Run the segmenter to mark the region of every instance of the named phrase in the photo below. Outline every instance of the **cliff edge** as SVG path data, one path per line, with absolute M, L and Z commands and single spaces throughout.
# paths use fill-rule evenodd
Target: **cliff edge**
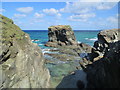
M 44 63 L 44 59 L 42 53 L 40 49 L 37 45 L 37 44 L 31 42 L 31 41 L 28 34 L 24 33 L 18 26 L 14 24 L 14 22 L 10 19 L 1 15 L 0 16 L 0 27 L 2 27 L 0 33 L 2 37 L 0 39 L 0 51 L 1 49 L 0 56 L 0 79 L 1 83 L 0 86 L 1 90 L 3 88 L 48 88 L 49 86 L 49 81 L 50 77 L 48 69 L 45 68 Z

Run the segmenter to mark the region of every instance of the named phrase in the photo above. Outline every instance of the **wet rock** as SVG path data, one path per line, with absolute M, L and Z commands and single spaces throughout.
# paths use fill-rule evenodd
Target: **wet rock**
M 46 65 L 49 69 L 51 73 L 50 72 L 51 76 L 51 81 L 52 81 L 51 83 L 54 88 L 60 83 L 63 78 L 63 77 L 68 75 L 72 72 L 76 70 L 81 69 L 80 64 L 79 66 L 79 61 L 83 60 L 82 59 L 74 50 L 68 48 L 64 49 L 66 48 L 57 48 L 59 49 L 55 50 L 50 49 L 50 52 L 48 52 L 44 53 L 44 55 L 46 59 Z M 57 54 L 56 52 L 57 50 Z

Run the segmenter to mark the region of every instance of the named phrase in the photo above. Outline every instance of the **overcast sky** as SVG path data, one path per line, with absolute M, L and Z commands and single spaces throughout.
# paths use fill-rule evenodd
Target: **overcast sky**
M 48 27 L 52 25 L 71 25 L 71 27 L 75 30 L 96 30 L 107 29 L 118 28 L 118 3 L 114 2 L 3 2 L 2 5 L 2 9 L 0 9 L 0 14 L 2 11 L 2 14 L 14 20 L 15 24 L 16 24 L 22 28 L 20 29 L 27 30 L 47 30 Z

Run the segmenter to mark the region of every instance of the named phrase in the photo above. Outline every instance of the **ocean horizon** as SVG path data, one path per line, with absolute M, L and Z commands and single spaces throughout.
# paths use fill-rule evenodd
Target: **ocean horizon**
M 72 30 L 75 31 L 80 31 L 84 32 L 88 31 L 92 32 L 103 31 L 101 30 Z M 47 30 L 22 30 L 25 31 L 49 31 Z
M 93 46 L 95 41 L 97 40 L 97 34 L 100 33 L 98 32 L 102 30 L 73 30 L 78 43 L 83 43 L 87 44 L 91 46 Z M 50 48 L 43 45 L 48 41 L 48 30 L 22 30 L 25 32 L 29 34 L 31 39 L 32 39 L 33 43 L 37 43 L 39 47 L 40 46 L 42 49 L 46 49 Z

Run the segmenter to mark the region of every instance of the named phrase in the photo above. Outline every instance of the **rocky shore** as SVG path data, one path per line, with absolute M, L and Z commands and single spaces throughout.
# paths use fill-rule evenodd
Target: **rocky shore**
M 48 69 L 44 67 L 45 60 L 43 57 L 43 55 L 40 49 L 37 45 L 37 44 L 31 42 L 31 41 L 28 34 L 24 33 L 19 27 L 15 25 L 13 21 L 10 19 L 1 15 L 0 16 L 0 23 L 1 31 L 0 36 L 2 36 L 0 39 L 0 83 L 0 89 L 5 88 L 49 88 L 49 84 L 50 75 Z
M 73 75 L 72 74 L 65 77 L 63 79 L 59 85 L 58 84 L 57 88 L 77 88 L 81 89 L 90 88 L 120 88 L 120 77 L 119 79 L 120 73 L 120 57 L 119 59 L 120 51 L 120 39 L 119 35 L 120 29 L 113 29 L 111 30 L 105 30 L 98 33 L 98 41 L 95 42 L 93 47 L 91 53 L 88 53 L 89 59 L 86 58 L 86 62 L 91 61 L 91 63 L 86 63 L 86 65 L 82 66 L 84 65 L 80 63 L 82 69 L 77 71 L 73 71 L 76 73 Z M 77 84 L 75 84 L 73 86 L 73 82 Z M 81 75 L 85 74 L 84 75 L 84 76 Z M 83 73 L 78 73 L 81 72 Z M 69 85 L 68 83 L 69 81 Z M 78 80 L 75 80 L 76 79 Z
M 88 65 L 86 69 L 85 70 L 86 74 L 87 72 L 87 80 L 88 82 L 87 87 L 90 88 L 120 88 L 120 59 L 119 57 L 120 53 L 120 39 L 119 32 L 120 34 L 120 29 L 114 29 L 110 30 L 106 30 L 102 31 L 99 33 L 98 34 L 98 41 L 96 41 L 94 45 L 95 49 L 92 53 L 95 54 L 93 53 L 98 53 L 98 56 L 96 57 L 100 57 L 102 54 L 102 58 L 101 58 L 96 61 L 95 62 L 93 58 L 93 62 L 94 61 L 92 65 Z
M 52 82 L 53 87 L 55 87 L 60 83 L 63 78 L 64 77 L 72 73 L 73 73 L 73 71 L 80 69 L 82 69 L 79 63 L 81 63 L 83 66 L 85 63 L 82 58 L 83 56 L 84 58 L 85 53 L 91 53 L 92 47 L 86 44 L 82 43 L 78 43 L 75 37 L 74 33 L 72 29 L 69 25 L 60 25 L 56 26 L 52 26 L 48 28 L 48 37 L 49 35 L 48 42 L 44 45 L 48 47 L 54 47 L 52 48 L 51 48 L 49 53 L 48 52 L 44 53 L 44 56 L 46 60 L 46 65 L 50 71 Z M 55 48 L 57 49 L 54 49 Z
M 81 90 L 87 88 L 120 88 L 120 57 L 119 59 L 120 51 L 120 34 L 119 36 L 120 29 L 104 30 L 99 32 L 98 35 L 98 40 L 96 41 L 95 42 L 93 47 L 90 46 L 84 43 L 78 43 L 75 37 L 74 33 L 72 29 L 69 25 L 64 25 L 52 26 L 48 28 L 48 42 L 44 45 L 51 48 L 47 49 L 43 54 L 42 51 L 37 45 L 38 44 L 32 43 L 32 42 L 29 36 L 29 35 L 24 32 L 17 26 L 16 26 L 12 20 L 8 18 L 1 15 L 0 16 L 0 23 L 1 27 L 0 36 L 0 51 L 1 49 L 0 56 L 0 89 L 7 88 L 58 88 L 56 89 L 63 88 L 77 88 Z

